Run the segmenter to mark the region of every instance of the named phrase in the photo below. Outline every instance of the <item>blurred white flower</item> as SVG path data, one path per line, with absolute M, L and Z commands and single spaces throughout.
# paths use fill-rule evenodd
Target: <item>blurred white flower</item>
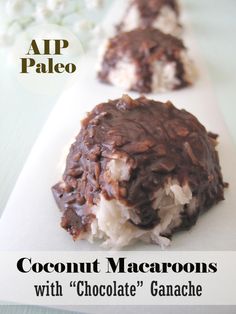
M 66 27 L 72 31 L 78 36 L 83 39 L 86 44 L 89 44 L 89 41 L 94 38 L 98 39 L 103 33 L 99 26 L 94 27 L 94 22 L 96 15 L 105 5 L 105 1 L 103 0 L 0 0 L 0 4 L 3 1 L 1 21 L 0 34 L 0 46 L 10 46 L 17 39 L 17 35 L 23 30 L 27 30 L 31 27 L 38 23 L 44 23 L 55 24 Z
M 85 0 L 85 4 L 88 9 L 94 9 L 101 8 L 103 6 L 104 2 L 103 0 Z
M 20 0 L 7 0 L 6 5 L 6 14 L 11 17 L 15 17 L 17 16 L 23 11 L 24 7 L 24 1 Z
M 71 13 L 73 14 L 68 14 L 63 17 L 62 21 L 62 25 L 68 26 L 70 27 L 81 18 L 79 14 L 75 13 Z
M 73 31 L 77 34 L 78 34 L 84 31 L 89 31 L 91 30 L 93 25 L 92 25 L 91 21 L 90 21 L 86 19 L 81 19 L 83 20 L 80 20 L 74 23 L 73 27 Z
M 22 17 L 17 19 L 17 23 L 21 26 L 22 29 L 24 29 L 31 25 L 31 24 L 34 20 L 35 19 L 31 16 L 24 16 L 26 17 Z M 13 25 L 15 23 L 14 21 Z
M 36 9 L 34 13 L 34 18 L 35 16 L 36 21 L 47 21 L 51 15 L 52 13 L 50 9 L 48 8 L 46 4 L 42 3 L 38 3 L 36 7 Z
M 47 0 L 47 7 L 52 11 L 62 12 L 66 10 L 66 8 L 68 5 L 68 0 Z
M 2 31 L 0 33 L 0 47 L 4 47 L 10 45 L 11 43 L 11 39 L 9 35 L 6 33 L 8 32 Z

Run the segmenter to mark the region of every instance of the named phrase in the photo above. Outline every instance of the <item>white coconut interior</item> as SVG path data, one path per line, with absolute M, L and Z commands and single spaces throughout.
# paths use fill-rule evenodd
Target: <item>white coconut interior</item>
M 111 70 L 108 77 L 108 81 L 112 84 L 126 90 L 130 90 L 136 83 L 137 82 L 136 67 L 135 63 L 131 60 L 125 57 L 124 57 L 117 62 L 116 67 Z
M 160 30 L 165 33 L 170 34 L 177 36 L 179 36 L 181 32 L 181 28 L 179 26 L 178 22 L 178 17 L 175 12 L 176 11 L 172 10 L 169 6 L 163 6 L 158 15 L 154 20 L 151 26 Z M 122 31 L 130 31 L 135 29 L 136 28 L 142 27 L 141 17 L 140 12 L 137 6 L 136 5 L 132 5 L 128 10 L 126 15 L 123 21 L 122 27 Z
M 181 33 L 181 28 L 178 23 L 179 23 L 179 19 L 175 11 L 173 10 L 168 6 L 163 6 L 158 16 L 154 21 L 152 25 L 152 27 L 156 28 L 167 34 L 171 34 L 175 36 L 179 36 Z
M 158 60 L 158 61 L 153 62 L 152 67 L 153 74 L 152 79 L 152 91 L 155 92 L 160 91 L 162 92 L 174 89 L 176 86 L 177 88 L 180 83 L 180 81 L 177 77 L 176 68 L 176 63 L 175 61 L 171 62 L 163 61 Z M 195 81 L 196 77 L 196 71 L 194 66 L 186 51 L 184 49 L 180 54 L 180 61 L 183 65 L 184 69 L 184 75 L 183 79 L 190 84 L 191 84 Z
M 119 60 L 114 68 L 110 69 L 107 80 L 113 85 L 121 88 L 126 90 L 130 90 L 136 83 L 137 82 L 136 67 L 135 63 L 131 59 L 126 56 L 125 56 Z M 104 58 L 106 53 L 109 48 L 109 40 L 105 40 L 101 46 L 99 50 L 98 59 L 98 61 L 96 65 L 96 71 L 98 72 L 102 71 Z
M 112 200 L 107 200 L 101 193 L 100 197 L 100 201 L 97 205 L 93 206 L 92 211 L 96 217 L 91 224 L 90 232 L 87 236 L 87 239 L 92 242 L 96 239 L 100 239 L 103 240 L 103 247 L 109 248 L 118 249 L 131 244 L 139 240 L 149 243 L 154 243 L 164 247 L 170 244 L 170 239 L 162 235 L 165 234 L 169 234 L 174 228 L 179 226 L 181 222 L 181 218 L 180 215 L 184 208 L 184 204 L 189 204 L 191 213 L 195 212 L 196 205 L 195 198 L 192 197 L 192 192 L 188 185 L 180 186 L 177 180 L 173 180 L 169 179 L 165 184 L 164 188 L 160 188 L 153 194 L 153 198 L 150 206 L 157 211 L 160 221 L 157 226 L 150 230 L 144 230 L 134 225 L 140 223 L 140 219 L 133 207 L 127 207 L 116 198 Z M 130 176 L 130 166 L 122 160 L 111 160 L 107 166 L 107 177 L 112 185 L 112 179 L 114 184 L 124 180 L 129 180 Z
M 175 182 L 168 182 L 164 189 L 160 189 L 156 191 L 152 206 L 157 210 L 160 221 L 157 226 L 150 230 L 141 229 L 130 222 L 130 220 L 134 221 L 136 217 L 136 223 L 138 223 L 139 218 L 137 217 L 133 208 L 126 207 L 118 200 L 106 200 L 102 194 L 101 196 L 99 204 L 93 207 L 93 212 L 97 218 L 92 221 L 90 234 L 88 234 L 88 240 L 92 242 L 96 239 L 100 239 L 104 241 L 102 246 L 109 248 L 118 249 L 134 243 L 140 240 L 147 243 L 154 243 L 164 247 L 168 246 L 170 243 L 170 239 L 162 235 L 170 233 L 172 229 L 179 226 L 181 222 L 181 218 L 180 215 L 185 204 L 194 204 L 191 191 L 187 184 L 183 188 Z
M 153 92 L 160 91 L 165 91 L 174 89 L 174 87 L 179 85 L 179 81 L 177 77 L 176 76 L 176 63 L 174 62 L 158 61 L 154 61 L 152 67 L 153 74 L 152 79 L 152 90 Z
M 102 70 L 102 66 L 104 57 L 107 50 L 109 46 L 109 40 L 107 39 L 102 42 L 103 43 L 99 46 L 98 53 L 98 60 L 96 64 L 96 71 L 98 72 Z
M 126 90 L 130 90 L 137 80 L 136 71 L 136 66 L 133 61 L 129 58 L 125 56 L 119 60 L 116 65 L 114 69 L 113 67 L 108 74 L 108 76 L 107 80 L 113 85 L 121 88 Z M 96 71 L 98 72 L 102 71 L 104 58 L 106 53 L 109 48 L 109 40 L 105 40 L 102 44 L 99 49 L 98 57 L 98 61 L 96 65 Z
M 174 89 L 180 85 L 181 81 L 177 78 L 176 67 L 176 62 L 174 61 L 170 62 L 162 60 L 157 60 L 152 63 L 152 81 L 151 86 L 152 92 L 163 92 Z M 115 86 L 119 87 L 126 90 L 131 90 L 138 82 L 137 71 L 138 73 L 137 65 L 132 60 L 125 56 L 119 60 L 114 68 L 110 70 L 108 77 L 108 81 Z M 183 64 L 184 70 L 184 79 L 190 84 L 194 82 L 196 78 L 196 71 L 194 66 L 186 51 L 184 49 L 180 55 L 180 60 Z M 100 70 L 101 68 L 101 61 L 100 64 L 97 69 Z M 104 54 L 104 47 L 103 49 L 103 56 Z
M 141 21 L 140 13 L 137 6 L 133 5 L 128 9 L 126 16 L 125 14 L 125 16 L 124 20 L 122 22 L 122 31 L 130 31 L 136 28 L 140 27 Z
M 184 67 L 184 77 L 186 81 L 192 83 L 196 80 L 197 76 L 197 72 L 193 62 L 189 56 L 188 56 L 187 52 L 183 50 L 180 55 L 180 58 L 182 63 Z
M 125 181 L 129 180 L 130 176 L 130 168 L 125 160 L 117 159 L 113 159 L 108 163 L 109 173 L 110 177 L 114 180 L 121 181 Z

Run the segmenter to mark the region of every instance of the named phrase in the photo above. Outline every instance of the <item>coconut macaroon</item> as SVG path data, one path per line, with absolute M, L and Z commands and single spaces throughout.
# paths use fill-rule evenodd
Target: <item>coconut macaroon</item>
M 75 239 L 102 240 L 105 247 L 114 248 L 121 248 L 140 240 L 149 243 L 153 243 L 163 246 L 169 245 L 172 233 L 180 229 L 188 228 L 194 225 L 200 213 L 204 212 L 215 204 L 224 199 L 224 186 L 216 148 L 216 136 L 208 132 L 193 115 L 184 110 L 178 110 L 170 102 L 162 103 L 142 97 L 134 100 L 125 94 L 121 99 L 115 100 L 100 104 L 93 109 L 82 122 L 82 127 L 68 155 L 63 179 L 52 188 L 55 199 L 63 214 L 61 226 L 69 232 Z
M 177 0 L 129 0 L 127 9 L 120 23 L 118 24 L 117 29 L 119 31 L 130 31 L 136 28 L 144 28 L 151 27 L 156 28 L 160 30 L 165 33 L 170 34 L 177 36 L 181 34 L 182 28 L 180 22 L 179 6 Z
M 132 90 L 142 93 L 161 92 L 169 90 L 179 89 L 192 84 L 195 79 L 195 70 L 191 61 L 188 56 L 186 48 L 181 40 L 170 35 L 167 35 L 154 28 L 147 28 L 145 29 L 138 29 L 128 32 L 120 33 L 114 37 L 108 40 L 102 54 L 98 69 L 98 78 L 103 82 L 111 84 L 126 90 Z

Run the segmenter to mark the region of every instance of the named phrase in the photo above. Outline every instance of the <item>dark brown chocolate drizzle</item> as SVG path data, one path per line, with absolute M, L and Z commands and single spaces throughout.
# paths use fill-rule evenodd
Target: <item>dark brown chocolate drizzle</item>
M 62 182 L 55 185 L 52 189 L 54 196 L 59 208 L 63 211 L 62 226 L 76 238 L 82 231 L 86 231 L 94 217 L 90 210 L 92 206 L 98 204 L 101 194 L 108 200 L 117 199 L 123 204 L 134 207 L 140 221 L 137 227 L 145 229 L 150 229 L 156 226 L 159 221 L 158 211 L 152 208 L 153 193 L 164 186 L 168 178 L 177 179 L 181 185 L 188 183 L 197 202 L 197 211 L 190 216 L 187 204 L 181 217 L 182 221 L 180 228 L 188 228 L 195 223 L 199 214 L 224 199 L 224 184 L 219 163 L 218 154 L 215 149 L 216 141 L 216 136 L 205 129 L 194 116 L 184 110 L 178 110 L 170 102 L 162 103 L 142 97 L 133 101 L 128 95 L 119 99 L 100 104 L 93 109 L 83 121 L 81 130 L 70 149 Z M 132 168 L 130 180 L 115 183 L 107 179 L 106 168 L 114 153 L 119 158 L 125 158 Z
M 177 15 L 179 15 L 179 7 L 176 0 L 133 0 L 132 5 L 137 5 L 143 19 L 146 24 L 144 25 L 145 27 L 150 26 L 152 22 L 158 15 L 163 7 L 166 6 L 173 10 L 176 14 Z M 149 19 L 151 20 L 149 23 Z
M 179 8 L 176 0 L 132 0 L 124 16 L 123 20 L 125 20 L 130 9 L 135 6 L 137 7 L 139 12 L 140 12 L 140 23 L 139 27 L 143 28 L 152 27 L 153 23 L 160 13 L 162 8 L 166 6 L 173 10 L 176 14 L 178 17 L 179 15 Z M 121 22 L 117 27 L 118 32 L 122 31 L 125 22 Z
M 126 56 L 130 60 L 136 64 L 137 72 L 137 84 L 130 89 L 142 93 L 148 93 L 152 92 L 152 62 L 157 61 L 176 62 L 177 76 L 179 82 L 175 85 L 174 89 L 182 88 L 190 84 L 185 79 L 185 73 L 183 64 L 180 55 L 186 48 L 181 40 L 171 35 L 165 34 L 158 30 L 153 28 L 149 28 L 143 29 L 139 28 L 129 32 L 120 33 L 108 41 L 108 46 L 105 54 L 103 60 L 100 72 L 98 74 L 98 78 L 105 83 L 109 83 L 109 75 L 112 70 L 116 68 L 117 63 Z

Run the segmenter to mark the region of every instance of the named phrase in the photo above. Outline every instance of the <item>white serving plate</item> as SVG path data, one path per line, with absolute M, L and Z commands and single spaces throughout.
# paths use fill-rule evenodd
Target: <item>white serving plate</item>
M 98 243 L 90 244 L 85 241 L 80 241 L 73 242 L 71 237 L 59 226 L 61 215 L 53 199 L 50 188 L 60 179 L 62 172 L 61 160 L 65 154 L 65 149 L 79 131 L 80 123 L 86 112 L 90 110 L 97 104 L 106 100 L 120 97 L 124 91 L 117 88 L 101 84 L 96 80 L 94 71 L 96 56 L 86 55 L 80 63 L 81 65 L 78 77 L 72 86 L 63 92 L 35 144 L 13 191 L 0 221 L 0 250 L 75 250 L 82 251 L 87 250 L 92 251 L 101 249 Z M 157 100 L 164 101 L 170 100 L 179 108 L 184 108 L 198 117 L 208 130 L 220 134 L 220 144 L 218 148 L 225 181 L 229 182 L 230 186 L 225 193 L 226 200 L 220 203 L 200 217 L 196 225 L 189 231 L 181 232 L 174 235 L 172 245 L 167 250 L 236 250 L 236 211 L 235 207 L 236 199 L 236 155 L 226 127 L 218 108 L 207 72 L 195 45 L 189 30 L 186 34 L 186 41 L 199 73 L 198 81 L 193 87 L 178 91 L 148 96 Z M 159 246 L 142 244 L 126 248 L 130 250 L 160 250 Z M 133 97 L 140 96 L 136 93 L 128 93 Z

